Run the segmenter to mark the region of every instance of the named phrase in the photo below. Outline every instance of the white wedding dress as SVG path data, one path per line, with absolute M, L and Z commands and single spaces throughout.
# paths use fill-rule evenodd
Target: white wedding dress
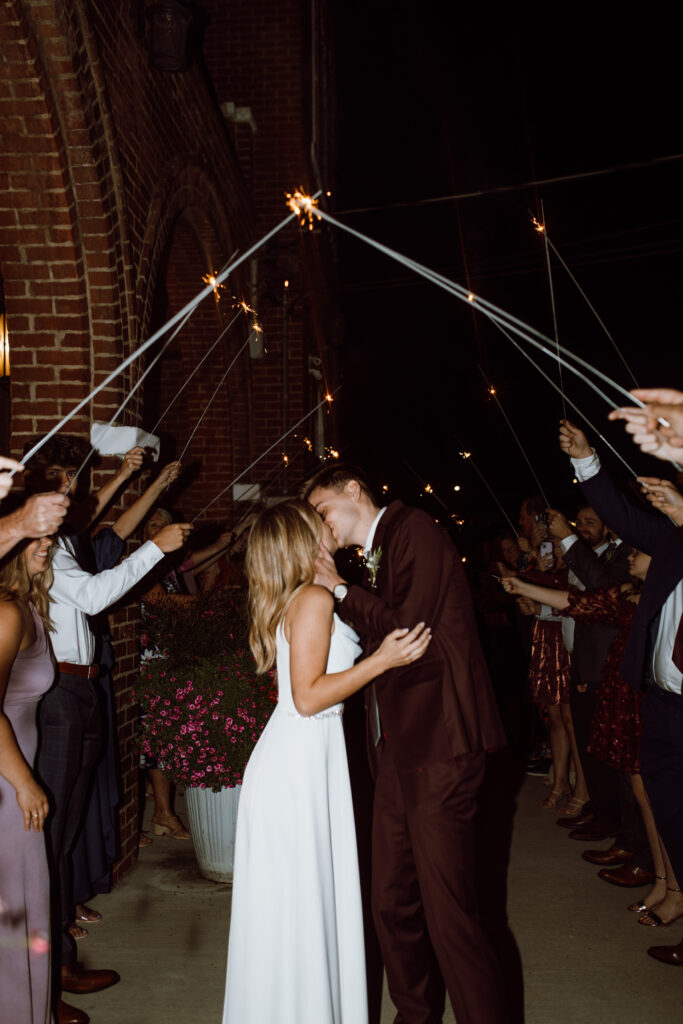
M 289 648 L 281 625 L 277 632 L 277 666 L 279 702 L 253 752 L 245 772 L 238 813 L 234 877 L 223 1024 L 368 1024 L 363 928 L 354 820 L 340 703 L 310 718 L 299 716 L 293 702 L 290 681 Z M 326 672 L 342 671 L 352 666 L 360 651 L 356 634 L 335 615 Z

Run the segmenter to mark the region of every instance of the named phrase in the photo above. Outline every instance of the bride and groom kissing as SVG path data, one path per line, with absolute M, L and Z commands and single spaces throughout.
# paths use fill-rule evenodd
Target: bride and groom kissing
M 223 1024 L 363 1024 L 368 1020 L 360 891 L 352 806 L 341 719 L 344 699 L 364 687 L 368 714 L 368 749 L 374 784 L 372 835 L 372 911 L 398 1024 L 437 1024 L 442 1018 L 447 989 L 459 1024 L 502 1024 L 507 1018 L 495 957 L 478 919 L 474 888 L 474 814 L 487 751 L 506 745 L 477 632 L 468 584 L 455 546 L 427 514 L 396 501 L 380 509 L 362 472 L 350 467 L 329 466 L 307 482 L 302 500 L 287 501 L 263 512 L 251 530 L 246 567 L 250 586 L 251 644 L 261 671 L 277 662 L 279 703 L 247 767 L 239 812 Z M 323 540 L 326 534 L 335 547 L 363 546 L 367 568 L 362 586 L 343 581 Z

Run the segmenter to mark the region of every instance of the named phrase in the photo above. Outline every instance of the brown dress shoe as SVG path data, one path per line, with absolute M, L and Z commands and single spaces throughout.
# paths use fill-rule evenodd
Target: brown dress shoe
M 614 844 L 606 850 L 587 850 L 582 853 L 582 858 L 590 863 L 606 867 L 616 866 L 630 862 L 633 858 L 633 854 L 621 848 L 616 844 Z
M 656 875 L 631 863 L 627 863 L 618 868 L 610 869 L 604 869 L 598 872 L 598 877 L 612 884 L 623 887 L 640 887 L 654 883 Z
M 85 1012 L 60 1000 L 57 1005 L 56 1024 L 89 1024 L 90 1018 Z
M 79 963 L 75 962 L 61 967 L 61 981 L 62 989 L 68 992 L 84 994 L 95 992 L 111 986 L 120 980 L 120 976 L 116 971 L 103 969 L 97 970 L 87 970 Z
M 676 946 L 654 946 L 647 949 L 648 955 L 663 963 L 678 966 L 683 966 L 683 940 Z
M 556 823 L 560 828 L 573 829 L 587 825 L 595 819 L 595 815 L 593 811 L 584 809 L 581 813 L 573 817 L 565 816 L 558 817 Z

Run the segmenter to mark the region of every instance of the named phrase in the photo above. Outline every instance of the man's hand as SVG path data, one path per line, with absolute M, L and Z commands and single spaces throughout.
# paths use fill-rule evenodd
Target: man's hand
M 17 511 L 6 519 L 14 521 L 16 527 L 20 532 L 22 538 L 36 538 L 50 535 L 56 532 L 66 515 L 70 502 L 66 496 L 56 492 L 51 492 L 32 496 Z
M 551 536 L 560 540 L 575 534 L 575 531 L 564 515 L 560 511 L 553 509 L 548 509 L 546 513 L 549 531 Z
M 333 592 L 336 585 L 346 582 L 338 573 L 334 560 L 322 543 L 319 546 L 319 556 L 316 560 L 315 565 L 316 573 L 314 579 L 314 583 L 321 585 Z
M 577 427 L 567 420 L 561 420 L 560 424 L 559 441 L 561 449 L 572 458 L 577 459 L 581 459 L 590 456 L 593 452 L 584 433 Z
M 156 544 L 161 550 L 165 554 L 178 550 L 184 545 L 193 529 L 192 525 L 188 523 L 172 523 L 162 528 L 154 538 L 152 542 Z
M 180 473 L 181 465 L 180 461 L 175 461 L 168 464 L 162 468 L 158 476 L 154 482 L 154 486 L 161 492 L 172 483 L 176 480 Z M 142 448 L 138 450 L 144 451 Z
M 13 485 L 13 478 L 8 474 L 11 472 L 16 472 L 24 470 L 23 464 L 7 457 L 0 456 L 0 502 L 6 497 Z
M 637 477 L 645 496 L 650 503 L 672 519 L 679 526 L 683 525 L 683 496 L 669 480 L 649 477 Z
M 140 446 L 135 446 L 126 453 L 119 468 L 117 476 L 122 480 L 128 479 L 136 472 L 142 468 L 145 453 L 145 449 Z

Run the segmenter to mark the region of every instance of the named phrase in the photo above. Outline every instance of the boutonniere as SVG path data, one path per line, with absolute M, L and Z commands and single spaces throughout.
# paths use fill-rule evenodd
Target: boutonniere
M 368 570 L 371 587 L 376 590 L 376 579 L 380 566 L 382 555 L 382 546 L 372 549 L 366 557 L 366 565 Z

